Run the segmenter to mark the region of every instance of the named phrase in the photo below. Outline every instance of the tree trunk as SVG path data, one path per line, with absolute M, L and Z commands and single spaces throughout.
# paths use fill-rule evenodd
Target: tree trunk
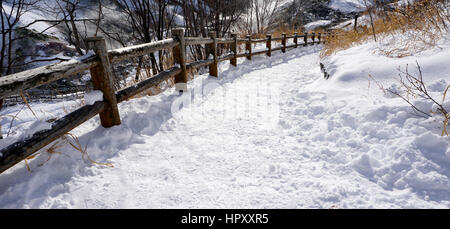
M 82 47 L 83 47 L 80 39 L 77 27 L 74 21 L 75 19 L 73 13 L 74 12 L 69 12 L 70 20 L 70 22 L 74 36 L 75 40 L 75 46 L 77 51 L 80 55 L 84 55 L 83 50 L 82 52 Z

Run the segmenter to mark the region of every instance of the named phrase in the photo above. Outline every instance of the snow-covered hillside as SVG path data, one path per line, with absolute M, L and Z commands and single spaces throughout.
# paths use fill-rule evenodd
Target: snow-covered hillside
M 330 3 L 330 8 L 346 13 L 354 12 L 358 12 L 365 11 L 366 9 L 366 7 L 364 3 L 364 0 L 331 0 Z M 368 3 L 369 5 L 371 1 L 367 1 Z
M 428 91 L 437 101 L 441 102 L 444 92 L 450 81 L 450 67 L 446 63 L 450 58 L 450 46 L 448 42 L 437 48 L 408 57 L 402 58 L 389 58 L 377 53 L 378 48 L 372 41 L 366 44 L 354 47 L 340 52 L 324 61 L 331 76 L 330 80 L 325 83 L 314 82 L 310 87 L 321 91 L 326 91 L 335 104 L 343 103 L 348 108 L 344 115 L 353 114 L 359 114 L 359 118 L 352 119 L 351 123 L 356 125 L 361 132 L 362 138 L 349 137 L 358 145 L 362 142 L 371 142 L 376 144 L 362 150 L 361 158 L 353 164 L 354 168 L 370 180 L 388 190 L 411 190 L 426 200 L 432 200 L 442 201 L 448 204 L 450 193 L 450 151 L 448 147 L 450 142 L 448 136 L 441 136 L 443 128 L 444 118 L 437 113 L 436 104 L 429 100 L 419 98 L 411 99 L 413 105 L 426 112 L 433 112 L 433 117 L 424 118 L 402 99 L 388 92 L 384 93 L 380 87 L 396 91 L 404 90 L 398 80 L 400 71 L 406 71 L 415 75 L 419 74 L 415 64 L 419 62 Z M 328 123 L 330 129 L 334 129 L 336 125 L 341 128 L 342 122 L 335 120 Z M 446 99 L 443 104 L 447 111 L 450 107 L 450 102 Z
M 394 66 L 402 66 L 416 59 L 387 59 L 376 54 L 365 56 L 374 44 L 367 44 L 341 52 L 325 61 L 332 77 L 328 81 L 324 79 L 319 67 L 319 46 L 298 49 L 268 57 L 256 57 L 252 62 L 241 60 L 237 69 L 226 64 L 221 65 L 220 79 L 202 75 L 190 83 L 191 96 L 178 96 L 172 88 L 158 96 L 135 99 L 119 105 L 123 125 L 109 129 L 100 128 L 98 118 L 93 119 L 73 131 L 82 146 L 86 148 L 90 159 L 99 163 L 110 163 L 113 167 L 94 164 L 68 144 L 63 144 L 51 154 L 44 152 L 29 162 L 30 173 L 23 162 L 0 176 L 0 208 L 331 208 L 450 208 L 450 152 L 448 139 L 440 136 L 441 120 L 418 118 L 408 105 L 396 97 L 386 97 L 374 84 L 370 86 L 366 75 L 370 72 L 383 83 L 393 82 L 386 77 L 396 72 Z M 450 55 L 450 47 L 445 46 L 443 51 L 433 50 L 418 57 L 433 89 L 436 93 L 449 82 L 448 67 L 439 67 Z M 54 109 L 46 104 L 31 104 L 44 121 Z M 34 122 L 30 111 L 25 111 L 19 120 Z M 16 108 L 2 113 L 3 117 L 18 112 Z M 18 133 L 26 130 L 12 128 Z M 381 64 L 373 66 L 374 60 Z
M 328 28 L 339 24 L 345 22 L 346 25 L 354 21 L 354 16 L 367 10 L 364 0 L 330 0 L 308 1 L 304 1 L 286 0 L 280 5 L 274 21 L 273 27 L 280 26 L 277 23 L 293 25 L 299 27 L 304 27 L 306 31 L 313 30 L 317 28 Z M 368 1 L 367 6 L 371 6 L 371 1 Z
M 344 13 L 357 12 L 365 11 L 366 10 L 366 6 L 365 5 L 364 0 L 329 0 L 329 7 L 332 9 L 340 11 Z M 280 3 L 281 7 L 286 5 L 295 1 L 296 0 L 281 0 Z M 367 1 L 368 5 L 370 5 L 372 1 Z
M 319 27 L 325 27 L 331 24 L 332 22 L 329 20 L 320 20 L 313 22 L 309 23 L 304 26 L 305 30 L 308 31 L 308 32 L 313 30 Z
M 41 12 L 34 10 L 30 10 L 28 11 L 23 13 L 18 24 L 18 26 L 25 26 L 30 25 L 28 29 L 34 30 L 39 33 L 43 32 L 44 33 L 48 35 L 56 36 L 60 35 L 58 30 L 54 28 L 50 28 L 50 27 L 49 23 L 43 22 L 32 23 L 36 20 L 44 20 L 48 18 L 48 16 Z M 12 11 L 11 6 L 7 3 L 2 3 L 4 10 L 8 13 Z M 8 28 L 6 22 L 5 24 L 6 28 Z

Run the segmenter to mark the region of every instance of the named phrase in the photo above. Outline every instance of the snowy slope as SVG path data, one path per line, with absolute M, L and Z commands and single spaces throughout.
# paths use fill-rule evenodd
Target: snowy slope
M 344 13 L 359 12 L 365 11 L 366 9 L 366 7 L 364 3 L 364 0 L 331 0 L 330 3 L 329 7 L 332 9 L 340 11 Z M 371 1 L 367 1 L 369 5 Z
M 387 98 L 377 90 L 368 90 L 366 80 L 346 79 L 345 68 L 335 70 L 331 81 L 325 81 L 319 67 L 319 46 L 290 51 L 286 54 L 277 54 L 271 58 L 259 57 L 250 62 L 242 60 L 237 68 L 221 65 L 221 76 L 219 80 L 203 75 L 188 85 L 194 89 L 191 96 L 180 97 L 171 89 L 158 96 L 135 99 L 119 105 L 123 125 L 109 129 L 100 128 L 98 118 L 92 119 L 74 131 L 92 159 L 100 163 L 112 163 L 113 167 L 96 165 L 83 161 L 81 153 L 65 145 L 45 163 L 49 155 L 43 153 L 29 163 L 33 172 L 28 172 L 23 162 L 0 177 L 0 208 L 331 208 L 450 208 L 449 141 L 430 129 L 436 122 L 420 119 L 412 115 L 409 107 L 397 99 Z M 327 66 L 337 63 L 338 59 L 330 59 Z
M 415 191 L 427 200 L 449 200 L 450 190 L 450 159 L 449 138 L 441 136 L 444 118 L 436 113 L 430 118 L 421 118 L 405 101 L 390 93 L 384 94 L 379 87 L 387 88 L 397 91 L 404 91 L 399 82 L 399 70 L 408 72 L 414 75 L 418 74 L 416 63 L 420 65 L 427 89 L 436 101 L 443 102 L 443 93 L 450 82 L 450 67 L 447 63 L 450 58 L 450 43 L 445 38 L 438 42 L 436 47 L 402 58 L 390 58 L 380 54 L 380 50 L 392 47 L 401 47 L 402 36 L 398 36 L 395 42 L 386 36 L 381 39 L 389 42 L 381 42 L 377 44 L 373 41 L 338 52 L 334 55 L 323 60 L 328 72 L 331 76 L 330 80 L 324 83 L 316 83 L 308 86 L 316 90 L 327 91 L 334 101 L 345 103 L 347 107 L 352 107 L 346 112 L 362 115 L 351 122 L 360 123 L 359 129 L 365 136 L 362 141 L 375 143 L 362 155 L 360 162 L 356 161 L 355 168 L 372 181 L 388 189 L 409 189 Z M 418 98 L 411 98 L 412 103 L 425 112 L 436 112 L 437 108 L 430 100 Z M 447 97 L 443 104 L 446 109 L 450 111 L 450 102 Z M 338 121 L 332 121 L 332 126 L 342 124 Z M 374 78 L 369 80 L 369 74 Z M 378 81 L 379 86 L 373 79 Z
M 333 22 L 329 20 L 319 20 L 317 21 L 316 21 L 306 24 L 304 27 L 306 31 L 311 31 L 319 27 L 325 27 L 331 24 Z
M 33 23 L 34 21 L 39 20 L 51 20 L 55 18 L 49 18 L 49 15 L 44 12 L 34 9 L 27 9 L 20 18 L 20 20 L 18 24 L 18 26 L 24 26 L 31 25 L 27 28 L 34 30 L 39 33 L 43 32 L 45 34 L 53 36 L 59 38 L 63 38 L 63 36 L 60 31 L 56 28 L 45 22 L 39 22 Z M 2 3 L 2 5 L 4 9 L 7 13 L 11 12 L 11 5 L 7 3 Z

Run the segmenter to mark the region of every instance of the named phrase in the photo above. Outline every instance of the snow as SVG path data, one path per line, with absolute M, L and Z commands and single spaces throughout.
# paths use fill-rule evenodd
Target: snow
M 350 19 L 340 23 L 337 25 L 332 27 L 332 29 L 337 29 L 352 30 L 354 29 L 355 21 L 354 19 Z M 359 16 L 357 21 L 357 25 L 361 27 L 368 26 L 370 26 L 370 19 L 369 15 L 362 15 L 360 16 Z
M 60 154 L 48 154 L 44 151 L 29 163 L 31 172 L 21 163 L 0 176 L 0 208 L 329 208 L 333 206 L 340 208 L 450 208 L 450 152 L 448 139 L 440 136 L 441 120 L 437 117 L 426 119 L 415 116 L 408 105 L 398 98 L 384 95 L 374 84 L 369 85 L 368 73 L 387 86 L 393 86 L 398 67 L 419 60 L 436 96 L 450 82 L 449 67 L 443 63 L 450 58 L 450 48 L 444 45 L 439 49 L 418 53 L 413 57 L 400 59 L 383 57 L 376 52 L 376 45 L 370 43 L 339 52 L 334 56 L 320 60 L 320 46 L 303 47 L 270 57 L 254 57 L 252 61 L 241 59 L 237 68 L 222 62 L 218 79 L 205 73 L 189 83 L 190 92 L 180 95 L 172 88 L 157 96 L 133 99 L 119 105 L 123 125 L 107 129 L 100 127 L 98 116 L 73 131 L 92 160 L 99 163 L 111 163 L 113 167 L 92 163 L 67 144 L 57 149 Z M 19 134 L 26 130 L 20 126 L 34 122 L 29 113 L 24 113 L 12 128 Z M 7 114 L 16 114 L 18 107 L 2 112 L 2 127 L 9 123 Z M 330 80 L 324 80 L 319 66 L 322 60 L 331 76 Z M 31 104 L 37 111 L 47 104 Z M 431 107 L 425 100 L 416 102 Z M 0 141 L 3 148 L 8 138 Z
M 92 105 L 99 101 L 103 101 L 104 97 L 103 96 L 103 92 L 101 91 L 96 90 L 89 92 L 85 94 L 84 99 L 86 105 Z
M 44 121 L 36 121 L 38 122 L 34 122 L 25 132 L 20 139 L 24 140 L 33 136 L 33 134 L 44 130 L 48 130 L 51 129 L 52 126 L 51 123 Z
M 330 25 L 332 22 L 329 20 L 320 20 L 313 22 L 309 23 L 304 26 L 306 31 L 311 31 L 319 27 L 324 27 Z
M 57 54 L 52 56 L 46 56 L 46 55 L 43 51 L 39 51 L 39 53 L 37 54 L 41 55 L 37 57 L 33 57 L 27 56 L 24 62 L 25 63 L 29 64 L 29 68 L 31 69 L 58 63 L 61 63 L 63 59 L 63 61 L 68 61 L 73 60 L 79 58 L 74 58 L 66 56 L 63 52 Z M 50 60 L 51 61 L 46 61 L 46 60 Z M 32 62 L 35 61 L 34 63 Z
M 392 88 L 398 91 L 399 85 L 398 79 L 399 69 L 405 71 L 407 65 L 410 74 L 417 74 L 416 62 L 420 64 L 426 84 L 431 95 L 439 101 L 442 101 L 442 94 L 450 81 L 450 67 L 446 63 L 450 56 L 450 43 L 444 39 L 437 47 L 420 52 L 413 52 L 412 56 L 401 58 L 391 58 L 381 55 L 379 50 L 389 48 L 388 46 L 398 47 L 396 43 L 392 44 L 370 42 L 339 52 L 323 61 L 331 78 L 328 82 L 312 84 L 308 87 L 326 92 L 334 99 L 329 102 L 338 104 L 345 103 L 347 108 L 341 109 L 340 113 L 355 114 L 362 114 L 351 122 L 360 124 L 358 128 L 364 135 L 363 142 L 373 142 L 367 149 L 368 152 L 352 163 L 355 169 L 364 176 L 386 189 L 411 190 L 426 200 L 437 200 L 448 203 L 450 182 L 450 151 L 448 137 L 441 137 L 443 122 L 443 118 L 436 114 L 427 119 L 419 118 L 414 112 L 411 107 L 399 98 L 390 94 L 383 94 L 379 87 L 369 78 L 369 74 L 375 78 L 384 88 Z M 436 112 L 437 108 L 432 102 L 418 98 L 413 99 L 413 104 L 422 110 L 428 112 Z M 342 121 L 337 120 L 332 123 L 332 128 L 342 125 Z M 448 100 L 443 105 L 450 109 Z M 358 141 L 351 145 L 361 145 Z
M 76 110 L 82 104 L 81 101 L 63 101 L 65 102 L 45 103 L 40 103 L 34 102 L 29 104 L 32 108 L 32 111 L 25 105 L 18 105 L 0 110 L 0 124 L 4 139 L 0 139 L 0 148 L 4 148 L 14 143 L 32 135 L 37 132 L 51 128 L 50 120 L 60 118 L 72 111 Z
M 366 7 L 364 3 L 364 0 L 331 0 L 329 7 L 332 9 L 340 11 L 344 13 L 361 12 L 366 10 Z M 368 1 L 367 2 L 370 6 L 371 2 L 370 4 L 371 1 Z

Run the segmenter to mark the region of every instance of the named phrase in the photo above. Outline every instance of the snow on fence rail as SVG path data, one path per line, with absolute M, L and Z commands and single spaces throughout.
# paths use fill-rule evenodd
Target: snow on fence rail
M 208 38 L 194 38 L 184 37 L 184 29 L 172 29 L 173 38 L 156 42 L 107 51 L 104 38 L 89 38 L 85 40 L 89 48 L 95 52 L 74 60 L 46 66 L 6 76 L 0 78 L 0 99 L 31 89 L 54 82 L 58 80 L 90 69 L 94 90 L 103 91 L 104 101 L 98 101 L 91 105 L 86 105 L 62 118 L 53 122 L 51 129 L 41 131 L 28 138 L 0 150 L 0 174 L 12 167 L 95 116 L 99 114 L 102 126 L 108 128 L 120 124 L 120 118 L 117 104 L 127 100 L 171 78 L 175 78 L 176 89 L 180 91 L 187 91 L 188 72 L 194 69 L 209 66 L 210 75 L 218 77 L 218 62 L 229 61 L 233 66 L 237 66 L 237 59 L 245 57 L 250 61 L 254 55 L 266 55 L 270 57 L 274 51 L 280 50 L 284 53 L 287 49 L 316 44 L 323 42 L 323 36 L 319 33 L 317 37 L 315 33 L 300 35 L 296 33 L 292 36 L 283 35 L 279 38 L 273 38 L 270 34 L 264 39 L 253 40 L 251 36 L 247 36 L 246 39 L 238 39 L 237 34 L 233 34 L 231 38 L 217 38 L 215 32 L 210 32 Z M 167 49 L 172 49 L 175 62 L 175 66 L 153 77 L 117 92 L 114 91 L 111 64 L 136 57 Z M 186 62 L 186 47 L 191 45 L 206 45 L 206 56 L 214 56 L 211 58 L 191 63 Z M 231 44 L 231 54 L 219 58 L 217 50 L 218 44 Z M 266 50 L 253 53 L 252 46 L 256 43 L 266 43 Z M 240 54 L 237 49 L 241 43 L 245 43 L 245 53 Z M 282 47 L 272 48 L 272 41 L 281 41 Z M 293 39 L 294 45 L 287 45 L 288 39 Z M 299 43 L 299 38 L 303 38 L 303 43 Z

